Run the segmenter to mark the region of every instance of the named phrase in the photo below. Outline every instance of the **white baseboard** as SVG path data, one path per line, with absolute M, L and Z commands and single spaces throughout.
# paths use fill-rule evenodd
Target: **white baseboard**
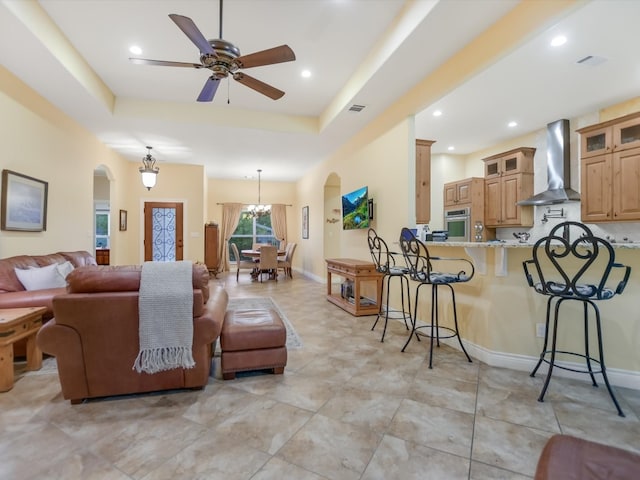
M 490 366 L 510 369 L 530 373 L 540 358 L 525 355 L 493 351 L 481 346 L 471 343 L 463 338 L 464 346 L 470 356 L 483 362 Z M 637 390 L 640 390 L 640 372 L 607 367 L 607 375 L 611 385 Z M 570 371 L 555 367 L 553 374 L 563 377 L 582 380 L 590 382 L 588 374 Z M 561 361 L 556 364 L 582 370 L 586 368 L 584 363 Z M 457 338 L 448 338 L 440 341 L 451 347 L 461 351 Z M 548 364 L 543 362 L 536 375 L 544 378 L 548 370 Z M 601 374 L 595 374 L 596 382 L 604 384 Z M 594 369 L 598 369 L 598 365 L 594 365 Z

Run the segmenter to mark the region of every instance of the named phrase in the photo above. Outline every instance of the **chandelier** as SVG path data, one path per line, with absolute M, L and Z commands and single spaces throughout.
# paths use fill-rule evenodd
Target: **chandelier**
M 143 166 L 138 169 L 141 174 L 142 180 L 143 185 L 149 190 L 156 185 L 157 175 L 159 171 L 159 167 L 155 167 L 156 160 L 152 157 L 151 153 L 152 147 L 147 145 L 148 152 L 146 156 L 142 160 Z
M 270 215 L 271 205 L 265 205 L 261 204 L 260 192 L 261 182 L 261 169 L 258 169 L 258 205 L 249 205 L 246 214 L 247 217 L 254 218 L 259 218 L 266 215 Z

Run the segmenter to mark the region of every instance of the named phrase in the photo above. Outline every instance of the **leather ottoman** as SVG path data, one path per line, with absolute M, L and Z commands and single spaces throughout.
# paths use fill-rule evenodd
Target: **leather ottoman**
M 640 478 L 640 455 L 618 448 L 585 440 L 567 435 L 555 435 L 547 441 L 538 462 L 534 480 L 628 480 Z
M 277 312 L 271 309 L 248 309 L 246 310 L 235 310 L 226 312 L 220 338 L 222 375 L 224 380 L 235 379 L 236 372 L 245 371 L 271 369 L 276 374 L 282 374 L 287 361 L 286 338 L 286 328 Z

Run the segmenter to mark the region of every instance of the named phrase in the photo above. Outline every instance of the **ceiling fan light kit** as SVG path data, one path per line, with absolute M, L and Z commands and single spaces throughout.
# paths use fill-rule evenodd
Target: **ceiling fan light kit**
M 210 70 L 212 74 L 207 80 L 196 100 L 200 102 L 209 102 L 213 100 L 221 79 L 231 77 L 238 82 L 274 100 L 281 98 L 285 92 L 237 70 L 286 62 L 295 61 L 295 55 L 292 49 L 287 45 L 283 45 L 245 55 L 241 55 L 239 48 L 222 38 L 222 0 L 220 0 L 220 38 L 207 40 L 190 17 L 174 14 L 168 15 L 172 20 L 200 51 L 200 63 L 195 63 L 155 60 L 136 58 L 129 58 L 133 63 L 158 66 L 168 66 L 200 69 L 205 68 Z
M 159 171 L 159 167 L 155 167 L 156 160 L 151 154 L 152 146 L 145 146 L 148 150 L 147 154 L 142 160 L 143 166 L 139 168 L 143 185 L 149 190 L 155 186 L 157 179 L 157 175 Z

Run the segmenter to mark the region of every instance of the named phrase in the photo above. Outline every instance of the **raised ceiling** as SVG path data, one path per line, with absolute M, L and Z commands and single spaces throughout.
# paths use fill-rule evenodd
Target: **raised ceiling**
M 218 37 L 218 1 L 126 0 L 42 0 L 38 2 L 0 2 L 0 59 L 4 66 L 126 158 L 137 163 L 151 144 L 159 162 L 203 164 L 211 178 L 242 178 L 263 169 L 262 179 L 293 181 L 327 157 L 505 15 L 519 5 L 516 0 L 294 0 L 227 0 L 224 4 L 224 38 L 234 43 L 245 54 L 286 43 L 296 52 L 297 61 L 252 69 L 248 73 L 286 92 L 277 102 L 233 81 L 222 83 L 212 104 L 195 102 L 208 71 L 136 65 L 129 61 L 129 45 L 140 45 L 143 58 L 197 62 L 200 53 L 168 17 L 172 12 L 191 17 L 206 37 Z M 569 8 L 550 22 L 542 22 L 526 40 L 506 38 L 503 56 L 426 104 L 406 107 L 408 114 L 416 113 L 416 137 L 437 140 L 433 148 L 437 154 L 452 144 L 461 155 L 536 129 L 557 118 L 576 116 L 636 96 L 640 85 L 640 59 L 634 51 L 639 39 L 633 20 L 640 18 L 640 2 L 601 0 L 589 2 L 565 2 Z M 547 44 L 554 33 L 563 33 L 569 38 L 566 46 L 552 51 Z M 598 66 L 579 65 L 575 62 L 589 54 L 608 59 Z M 353 103 L 366 106 L 361 113 L 348 112 Z M 518 120 L 519 128 L 506 129 L 506 121 Z M 430 114 L 436 107 L 445 113 L 437 119 Z M 311 70 L 311 78 L 301 78 L 302 69 Z

